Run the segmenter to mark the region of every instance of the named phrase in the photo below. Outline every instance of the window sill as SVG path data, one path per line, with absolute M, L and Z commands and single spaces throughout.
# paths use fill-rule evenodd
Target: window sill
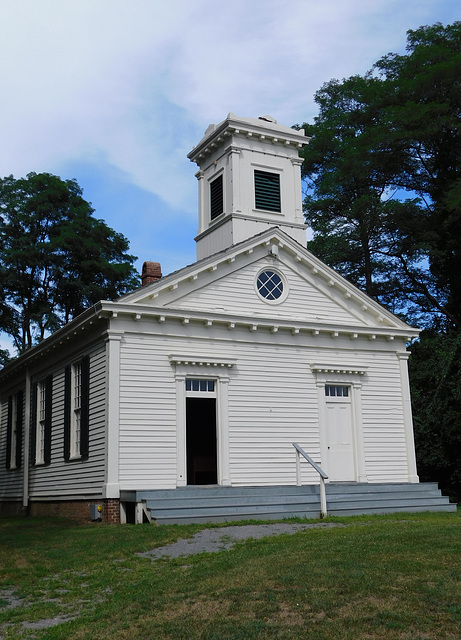
M 253 208 L 253 212 L 256 213 L 265 213 L 272 214 L 278 216 L 284 216 L 284 213 L 281 211 L 276 211 L 268 209 L 263 209 Z

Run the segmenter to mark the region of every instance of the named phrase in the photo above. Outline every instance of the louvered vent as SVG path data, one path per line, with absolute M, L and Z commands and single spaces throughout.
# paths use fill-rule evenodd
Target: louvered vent
M 260 209 L 277 212 L 281 212 L 280 181 L 280 175 L 258 170 L 255 170 L 255 205 L 256 209 Z
M 211 183 L 210 184 L 210 210 L 211 220 L 215 219 L 218 216 L 223 213 L 224 209 L 223 204 L 223 178 L 222 174 Z

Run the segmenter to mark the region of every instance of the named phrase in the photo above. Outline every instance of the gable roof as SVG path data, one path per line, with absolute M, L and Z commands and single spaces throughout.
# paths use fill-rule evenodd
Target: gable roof
M 168 310 L 224 313 L 242 316 L 276 318 L 301 321 L 309 320 L 315 324 L 337 324 L 340 328 L 349 325 L 353 327 L 394 331 L 415 337 L 419 331 L 409 326 L 330 268 L 276 226 L 249 239 L 185 267 L 159 280 L 120 298 L 117 303 Z M 269 306 L 253 294 L 252 300 L 243 300 L 244 296 L 235 296 L 236 277 L 244 278 L 244 273 L 253 274 L 265 264 L 284 267 L 292 283 L 291 304 Z M 309 305 L 313 295 L 323 300 L 324 314 L 309 316 Z M 231 306 L 223 304 L 224 289 L 227 285 L 234 288 L 234 296 Z M 292 295 L 298 289 L 298 300 Z M 321 302 L 317 301 L 317 310 Z
M 101 332 L 107 328 L 105 321 L 120 314 L 139 318 L 153 316 L 163 323 L 167 318 L 179 319 L 184 323 L 194 320 L 210 325 L 223 324 L 229 327 L 247 326 L 252 329 L 267 328 L 274 332 L 284 328 L 295 334 L 305 330 L 315 335 L 326 332 L 334 336 L 347 333 L 351 338 L 363 336 L 373 339 L 381 335 L 390 341 L 396 337 L 407 340 L 418 336 L 419 330 L 408 325 L 357 288 L 277 227 L 273 227 L 241 243 L 187 266 L 133 292 L 124 295 L 116 301 L 100 301 L 46 339 L 11 362 L 0 373 L 0 378 L 4 380 L 18 371 L 69 341 L 80 341 L 87 331 L 102 322 Z M 213 297 L 226 280 L 231 280 L 236 272 L 253 274 L 264 259 L 281 265 L 295 274 L 307 299 L 299 314 L 271 306 L 256 308 L 237 302 L 231 311 L 217 307 L 210 310 L 209 305 L 197 305 L 196 299 L 207 289 Z M 309 317 L 306 311 L 312 291 L 323 297 L 326 310 L 325 317 Z

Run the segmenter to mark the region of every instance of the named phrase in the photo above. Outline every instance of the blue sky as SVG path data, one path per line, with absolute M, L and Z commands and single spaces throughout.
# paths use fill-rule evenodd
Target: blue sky
M 246 118 L 269 114 L 286 126 L 312 120 L 316 113 L 313 94 L 327 80 L 365 73 L 386 52 L 404 52 L 407 30 L 439 21 L 447 25 L 461 18 L 460 0 L 234 0 L 230 2 L 203 0 L 80 0 L 71 3 L 52 0 L 1 0 L 0 53 L 3 65 L 0 75 L 2 138 L 0 160 L 0 175 L 25 176 L 29 171 L 50 172 L 65 178 L 75 178 L 96 210 L 95 215 L 128 238 L 139 271 L 144 260 L 160 261 L 164 275 L 194 261 L 197 224 L 197 186 L 194 165 L 185 157 L 210 124 L 222 121 L 230 111 Z M 0 347 L 8 348 L 8 340 L 0 340 Z

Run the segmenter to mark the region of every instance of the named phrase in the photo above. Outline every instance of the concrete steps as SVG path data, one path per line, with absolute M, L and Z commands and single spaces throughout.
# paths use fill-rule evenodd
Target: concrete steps
M 160 524 L 203 522 L 221 522 L 252 519 L 271 520 L 295 517 L 310 518 L 318 518 L 320 510 L 319 485 L 314 485 L 300 486 L 247 487 L 191 486 L 169 490 L 141 491 L 122 492 L 121 501 L 128 503 L 143 503 L 152 520 Z M 404 483 L 374 484 L 344 483 L 328 483 L 326 487 L 328 516 L 340 516 L 402 512 L 433 511 L 456 511 L 456 505 L 449 503 L 448 498 L 443 496 L 435 483 L 408 484 Z

